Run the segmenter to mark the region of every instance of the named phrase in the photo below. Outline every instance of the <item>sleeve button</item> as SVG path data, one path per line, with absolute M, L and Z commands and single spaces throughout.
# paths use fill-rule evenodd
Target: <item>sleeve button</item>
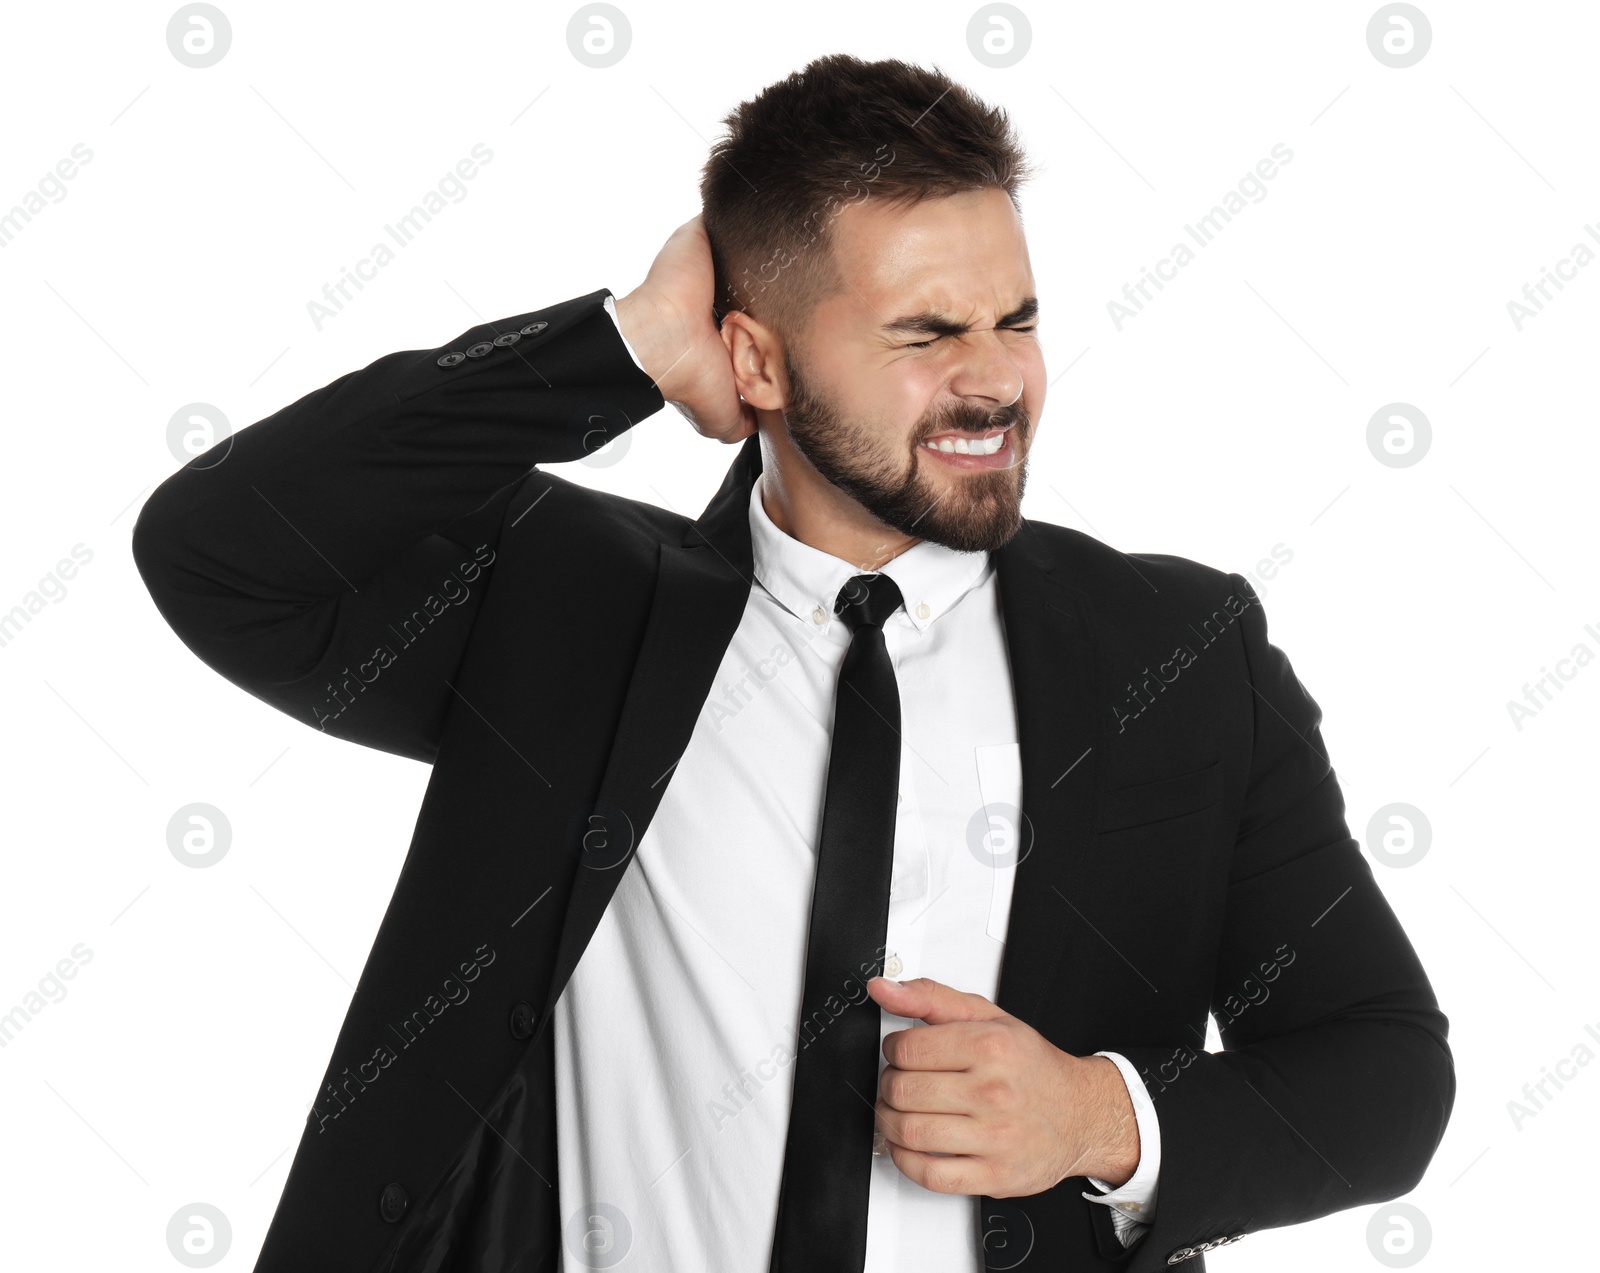
M 539 321 L 527 325 L 520 329 L 520 335 L 527 336 L 532 336 L 537 335 L 547 328 L 548 323 L 543 321 Z
M 437 365 L 444 367 L 451 367 L 456 365 L 465 360 L 465 354 L 458 351 L 452 351 L 444 354 L 437 359 Z
M 493 344 L 500 347 L 506 347 L 517 343 L 521 338 L 521 333 L 516 331 L 512 331 L 501 334 L 494 339 Z
M 479 342 L 469 346 L 466 352 L 466 356 L 472 358 L 481 358 L 493 351 L 494 345 L 489 342 Z

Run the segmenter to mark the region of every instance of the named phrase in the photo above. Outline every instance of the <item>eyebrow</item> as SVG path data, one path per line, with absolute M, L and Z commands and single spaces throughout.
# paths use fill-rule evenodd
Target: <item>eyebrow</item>
M 882 330 L 892 333 L 960 336 L 973 329 L 970 324 L 956 321 L 935 310 L 930 309 L 898 317 L 884 324 Z M 1037 297 L 1029 296 L 1016 309 L 998 319 L 996 327 L 1012 326 L 1036 318 L 1039 310 Z

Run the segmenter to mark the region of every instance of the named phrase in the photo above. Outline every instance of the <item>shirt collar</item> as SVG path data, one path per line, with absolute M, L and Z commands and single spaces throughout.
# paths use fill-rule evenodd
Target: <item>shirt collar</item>
M 862 572 L 851 563 L 794 538 L 773 524 L 761 500 L 763 474 L 757 474 L 750 493 L 749 513 L 754 571 L 758 582 L 795 617 L 824 632 L 835 618 L 832 608 L 840 590 L 851 577 Z M 984 580 L 992 567 L 988 551 L 963 552 L 923 539 L 882 566 L 879 572 L 891 576 L 902 593 L 905 615 L 919 632 L 953 607 L 961 597 Z

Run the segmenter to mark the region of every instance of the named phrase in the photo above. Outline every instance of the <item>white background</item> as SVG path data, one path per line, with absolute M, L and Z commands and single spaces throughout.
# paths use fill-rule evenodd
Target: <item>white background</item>
M 78 543 L 93 559 L 0 650 L 5 794 L 0 1014 L 21 1001 L 80 942 L 93 958 L 0 1052 L 0 1212 L 10 1268 L 167 1270 L 167 1219 L 195 1200 L 221 1208 L 234 1229 L 225 1268 L 249 1268 L 273 1212 L 306 1111 L 401 864 L 428 769 L 330 739 L 239 692 L 191 656 L 154 611 L 128 555 L 138 503 L 172 469 L 167 422 L 184 403 L 214 403 L 237 429 L 390 350 L 439 346 L 467 327 L 602 288 L 629 291 L 671 230 L 698 210 L 698 172 L 724 112 L 817 54 L 839 51 L 935 64 L 1011 113 L 1042 174 L 1022 192 L 1052 386 L 1030 470 L 1026 515 L 1083 529 L 1124 550 L 1174 553 L 1245 573 L 1281 543 L 1293 560 L 1262 588 L 1272 634 L 1320 705 L 1355 836 L 1391 801 L 1422 809 L 1434 839 L 1414 866 L 1374 865 L 1448 1012 L 1460 1086 L 1450 1127 L 1413 1203 L 1433 1230 L 1421 1268 L 1552 1267 L 1589 1247 L 1580 1227 L 1593 1191 L 1600 1064 L 1590 1065 L 1519 1129 L 1506 1105 L 1600 1026 L 1593 915 L 1595 718 L 1600 668 L 1591 663 L 1519 730 L 1506 705 L 1580 643 L 1600 654 L 1600 596 L 1593 567 L 1597 262 L 1584 268 L 1519 332 L 1506 305 L 1600 225 L 1594 5 L 1426 3 L 1433 46 L 1405 70 L 1380 64 L 1364 35 L 1376 4 L 1062 6 L 1033 2 L 1031 50 L 1010 69 L 983 66 L 966 44 L 973 5 L 813 3 L 794 8 L 626 2 L 633 47 L 603 71 L 575 61 L 564 34 L 574 6 L 225 4 L 233 45 L 216 66 L 192 70 L 168 52 L 163 5 L 11 6 L 0 51 L 0 216 L 81 142 L 94 157 L 0 252 L 0 346 L 6 351 L 0 612 L 21 603 Z M 638 426 L 620 463 L 563 465 L 561 475 L 698 515 L 734 455 L 665 412 Z M 1257 1232 L 1208 1258 L 1218 1270 L 1375 1270 L 1365 1206 L 1289 1229 Z M 306 306 L 480 141 L 494 158 L 434 222 L 319 332 Z M 1106 306 L 1281 141 L 1294 160 L 1120 332 Z M 167 851 L 168 818 L 195 800 L 225 810 L 234 834 L 225 860 L 196 871 Z M 1432 449 L 1410 468 L 1381 465 L 1366 446 L 1368 418 L 1391 402 L 1413 403 L 1432 422 Z

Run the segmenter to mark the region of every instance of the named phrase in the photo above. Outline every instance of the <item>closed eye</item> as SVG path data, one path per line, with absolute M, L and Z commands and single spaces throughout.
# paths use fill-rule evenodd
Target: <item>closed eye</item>
M 902 348 L 919 349 L 928 349 L 942 337 L 936 337 L 926 341 L 912 343 L 902 346 Z M 1001 328 L 1000 330 L 1012 331 L 1022 333 L 1028 333 L 1036 330 L 1037 324 L 1024 326 L 1012 326 Z

